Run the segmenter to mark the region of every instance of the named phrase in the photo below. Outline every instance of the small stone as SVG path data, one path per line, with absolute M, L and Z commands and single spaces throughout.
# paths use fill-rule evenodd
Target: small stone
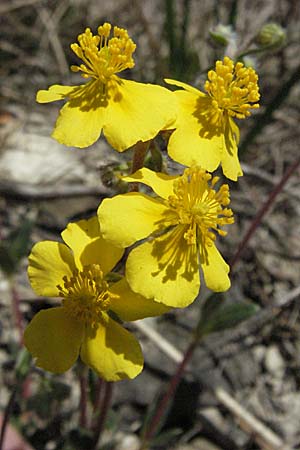
M 277 346 L 273 345 L 267 349 L 265 357 L 265 366 L 269 373 L 274 376 L 278 377 L 282 377 L 284 373 L 285 369 L 285 363 L 283 358 Z
M 138 450 L 140 447 L 140 442 L 137 436 L 133 435 L 128 435 L 123 437 L 122 441 L 119 446 L 119 450 Z

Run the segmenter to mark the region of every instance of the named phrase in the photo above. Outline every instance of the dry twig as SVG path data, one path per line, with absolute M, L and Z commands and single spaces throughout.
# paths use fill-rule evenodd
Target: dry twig
M 58 68 L 61 76 L 65 76 L 69 73 L 69 69 L 65 54 L 58 35 L 57 33 L 56 26 L 48 10 L 44 7 L 40 6 L 38 9 L 39 16 L 48 34 L 48 39 L 52 47 L 58 64 Z

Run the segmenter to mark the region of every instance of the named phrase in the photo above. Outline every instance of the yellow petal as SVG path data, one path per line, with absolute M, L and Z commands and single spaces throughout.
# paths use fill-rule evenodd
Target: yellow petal
M 34 245 L 29 256 L 29 261 L 28 274 L 30 281 L 32 287 L 36 293 L 43 296 L 56 297 L 58 296 L 57 284 L 62 284 L 62 280 L 64 276 L 70 277 L 75 267 L 74 259 L 68 247 L 64 244 L 52 241 L 43 241 Z
M 198 96 L 193 93 L 185 91 L 176 91 L 175 93 L 179 101 L 180 105 L 176 126 L 177 127 L 170 137 L 168 145 L 168 152 L 171 158 L 180 163 L 189 166 L 196 164 L 209 171 L 214 171 L 220 163 L 221 159 L 221 152 L 224 140 L 223 135 L 218 131 L 217 127 L 211 125 L 205 112 L 207 107 L 207 99 Z
M 167 312 L 171 309 L 160 303 L 156 302 L 152 299 L 146 298 L 132 291 L 125 277 L 123 279 L 113 285 L 110 289 L 111 292 L 118 295 L 118 297 L 112 299 L 110 309 L 116 313 L 120 318 L 121 320 L 128 321 L 132 321 L 154 316 L 158 316 Z
M 79 86 L 69 86 L 57 85 L 53 85 L 48 88 L 48 90 L 40 90 L 37 92 L 36 101 L 39 103 L 46 103 L 64 99 L 68 96 L 72 94 L 72 92 L 77 92 L 75 91 L 81 87 Z
M 106 119 L 108 101 L 102 92 L 102 86 L 100 82 L 96 80 L 81 86 L 77 86 L 69 95 L 69 99 L 61 110 L 52 135 L 58 142 L 67 146 L 73 146 L 81 148 L 87 147 L 91 145 L 99 138 Z
M 78 267 L 91 264 L 99 264 L 104 274 L 112 270 L 121 258 L 124 252 L 122 248 L 116 247 L 104 240 L 100 232 L 99 224 L 97 216 L 95 216 L 88 220 L 84 220 L 74 223 L 69 223 L 66 229 L 62 233 L 62 237 L 66 243 L 72 250 L 74 254 L 74 258 Z
M 229 117 L 226 123 L 224 135 L 224 145 L 221 158 L 222 158 L 222 169 L 225 176 L 230 179 L 236 181 L 238 177 L 243 175 L 243 174 L 238 157 L 238 147 L 237 147 L 239 140 L 239 130 L 233 119 Z
M 63 307 L 57 307 L 41 311 L 36 314 L 25 330 L 24 335 L 24 342 L 27 349 L 36 359 L 37 366 L 54 373 L 62 373 L 69 369 L 74 364 L 78 357 L 80 347 L 83 337 L 83 327 L 82 323 L 67 315 Z
M 94 333 L 91 329 L 87 333 L 82 345 L 80 354 L 83 362 L 93 369 L 98 375 L 108 381 L 117 381 L 128 378 L 135 378 L 141 371 L 143 367 L 143 357 L 139 343 L 133 335 L 107 315 L 103 314 L 103 322 Z
M 230 280 L 228 276 L 229 271 L 229 267 L 214 244 L 210 247 L 206 246 L 207 255 L 207 259 L 206 263 L 202 263 L 201 265 L 204 275 L 205 282 L 207 287 L 213 291 L 218 292 L 224 292 L 230 288 Z
M 131 175 L 121 178 L 125 181 L 130 182 L 140 182 L 147 185 L 152 188 L 155 193 L 162 198 L 166 199 L 173 194 L 173 181 L 179 176 L 171 176 L 164 173 L 159 173 L 151 170 L 147 168 L 142 168 Z
M 132 146 L 139 141 L 147 141 L 155 137 L 159 131 L 169 126 L 175 120 L 177 112 L 177 103 L 172 92 L 160 86 L 149 84 L 138 83 L 133 81 L 121 79 L 116 76 L 117 88 L 117 92 L 111 96 L 104 127 L 104 133 L 109 143 L 118 151 L 123 151 Z
M 127 247 L 135 242 L 148 236 L 154 231 L 158 229 L 163 218 L 163 214 L 167 212 L 168 208 L 158 201 L 144 194 L 134 192 L 116 196 L 112 198 L 103 200 L 98 210 L 98 215 L 102 233 L 104 238 L 116 245 Z
M 152 241 L 142 244 L 131 251 L 128 257 L 126 267 L 126 276 L 130 286 L 133 290 L 148 298 L 152 298 L 168 306 L 175 307 L 184 307 L 193 302 L 198 294 L 200 286 L 199 270 L 196 246 L 188 245 L 183 236 L 184 231 L 179 226 L 164 235 Z
M 181 87 L 187 91 L 195 94 L 198 96 L 204 96 L 206 95 L 194 87 L 187 84 L 183 82 L 171 79 L 164 79 L 165 82 L 171 85 L 178 86 L 176 87 Z

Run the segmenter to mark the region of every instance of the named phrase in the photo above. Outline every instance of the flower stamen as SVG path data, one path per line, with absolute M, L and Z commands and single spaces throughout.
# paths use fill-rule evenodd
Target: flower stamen
M 225 111 L 232 117 L 243 119 L 251 114 L 250 109 L 260 108 L 258 102 L 260 97 L 258 85 L 258 76 L 253 68 L 248 68 L 244 67 L 243 63 L 239 62 L 234 65 L 233 61 L 229 57 L 225 57 L 223 61 L 216 61 L 215 70 L 208 71 L 208 79 L 205 83 L 205 88 L 212 101 L 212 105 L 214 112 L 212 120 L 217 123 Z
M 109 38 L 111 31 L 111 24 L 106 23 L 98 27 L 98 35 L 93 35 L 89 27 L 84 32 L 78 36 L 79 45 L 76 43 L 71 44 L 71 48 L 76 56 L 83 60 L 83 64 L 70 66 L 73 72 L 81 72 L 82 78 L 92 78 L 97 79 L 105 84 L 109 81 L 113 74 L 117 73 L 134 66 L 132 55 L 136 47 L 135 43 L 129 38 L 127 30 L 115 26 L 113 32 L 113 37 Z
M 63 286 L 57 285 L 59 296 L 63 297 L 62 303 L 70 315 L 91 325 L 92 327 L 97 328 L 101 320 L 103 312 L 108 310 L 112 299 L 116 296 L 110 292 L 108 284 L 104 279 L 103 273 L 100 266 L 95 264 L 83 266 L 82 272 L 75 268 L 71 277 L 63 276 Z
M 213 189 L 219 178 L 213 177 L 203 169 L 196 166 L 192 166 L 184 171 L 184 173 L 179 179 L 174 182 L 174 195 L 169 196 L 168 201 L 171 211 L 168 220 L 171 226 L 180 224 L 185 225 L 184 230 L 184 237 L 188 244 L 192 245 L 196 244 L 200 247 L 211 246 L 214 242 L 216 238 L 216 233 L 222 236 L 226 235 L 226 231 L 220 229 L 221 226 L 233 223 L 234 221 L 232 210 L 226 207 L 230 203 L 229 192 L 229 188 L 227 184 L 222 185 L 217 192 Z

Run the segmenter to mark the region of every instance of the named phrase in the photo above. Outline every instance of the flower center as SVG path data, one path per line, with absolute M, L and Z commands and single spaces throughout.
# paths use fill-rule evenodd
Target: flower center
M 127 68 L 131 68 L 135 65 L 131 54 L 135 51 L 136 46 L 133 41 L 129 38 L 127 30 L 115 26 L 113 32 L 113 37 L 109 38 L 111 31 L 111 24 L 105 23 L 98 28 L 98 35 L 93 35 L 89 27 L 83 33 L 78 36 L 79 46 L 77 43 L 71 44 L 71 48 L 76 55 L 83 61 L 84 64 L 71 66 L 71 71 L 76 72 L 81 71 L 84 78 L 92 78 L 99 79 L 102 83 L 106 84 L 113 74 L 120 72 Z
M 174 195 L 169 196 L 168 203 L 173 213 L 170 225 L 181 224 L 185 226 L 185 230 L 184 237 L 188 244 L 197 244 L 204 247 L 212 245 L 216 238 L 215 231 L 220 235 L 225 236 L 227 232 L 219 228 L 220 226 L 233 223 L 234 222 L 232 210 L 228 208 L 222 208 L 230 204 L 229 194 L 229 188 L 227 184 L 222 185 L 217 192 L 213 188 L 218 181 L 220 177 L 212 177 L 209 173 L 198 167 L 194 166 L 185 170 L 183 175 L 179 179 L 174 182 Z
M 108 283 L 104 280 L 103 273 L 99 265 L 93 264 L 84 266 L 82 271 L 75 269 L 71 277 L 63 276 L 63 286 L 57 285 L 59 294 L 63 299 L 62 303 L 70 315 L 89 324 L 96 329 L 101 320 L 103 311 L 107 311 L 110 305 L 111 299 L 116 296 L 109 291 Z
M 258 102 L 260 97 L 258 85 L 258 77 L 254 69 L 244 67 L 243 63 L 239 62 L 234 65 L 233 61 L 229 57 L 225 57 L 223 61 L 216 61 L 215 70 L 208 71 L 208 79 L 205 83 L 205 88 L 212 101 L 212 105 L 216 121 L 220 118 L 226 110 L 230 116 L 240 119 L 244 119 L 251 114 L 249 110 L 259 108 Z

